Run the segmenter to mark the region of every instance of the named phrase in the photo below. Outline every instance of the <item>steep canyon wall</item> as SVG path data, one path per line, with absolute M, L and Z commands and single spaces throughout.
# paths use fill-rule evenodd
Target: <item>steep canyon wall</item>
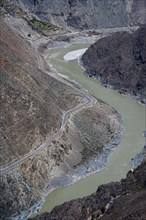
M 48 21 L 54 24 L 65 27 L 69 27 L 82 30 L 85 29 L 105 28 L 112 27 L 135 26 L 146 23 L 146 0 L 52 0 L 15 0 L 14 2 L 16 3 L 25 10 L 32 12 L 39 16 L 40 18 Z

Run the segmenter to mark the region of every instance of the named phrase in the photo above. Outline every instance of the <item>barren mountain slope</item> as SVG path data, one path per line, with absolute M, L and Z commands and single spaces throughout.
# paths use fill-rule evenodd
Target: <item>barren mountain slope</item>
M 94 76 L 100 79 L 101 77 L 101 81 L 106 84 L 108 83 L 114 87 L 122 92 L 127 92 L 133 95 L 139 94 L 143 102 L 146 95 L 146 25 L 144 25 L 135 32 L 131 34 L 126 32 L 119 32 L 112 35 L 108 37 L 101 39 L 89 47 L 89 48 L 85 53 L 82 58 L 82 62 L 86 69 L 86 73 L 90 76 Z
M 118 144 L 114 139 L 120 136 L 120 117 L 117 111 L 101 101 L 94 101 L 88 108 L 80 109 L 81 111 L 71 115 L 66 126 L 63 126 L 62 132 L 57 139 L 49 142 L 44 149 L 38 152 L 37 148 L 47 140 L 60 129 L 64 112 L 82 102 L 83 104 L 83 95 L 73 88 L 68 86 L 53 78 L 39 69 L 36 56 L 36 52 L 29 42 L 31 41 L 31 37 L 23 38 L 18 35 L 19 31 L 17 33 L 1 19 L 0 25 L 1 29 L 1 39 L 0 43 L 1 55 L 0 83 L 1 95 L 1 99 L 0 110 L 1 114 L 0 121 L 1 130 L 0 149 L 0 160 L 2 168 L 9 168 L 2 172 L 0 178 L 0 216 L 4 219 L 21 218 L 25 219 L 33 208 L 40 204 L 47 191 L 60 187 L 70 183 L 75 179 L 70 175 L 66 175 L 69 171 L 72 175 L 77 172 L 77 175 L 84 177 L 89 171 L 87 166 L 89 161 L 92 161 L 92 157 L 97 157 L 104 152 L 105 145 L 113 143 Z M 10 163 L 15 161 L 21 162 L 13 167 Z M 76 171 L 80 166 L 81 164 L 83 168 L 81 173 Z M 23 159 L 27 156 L 26 160 L 22 162 L 18 159 Z M 31 156 L 29 155 L 37 151 L 35 155 Z M 11 23 L 12 26 L 16 24 Z
M 1 50 L 0 89 L 1 93 L 0 106 L 0 111 L 1 115 L 0 120 L 1 133 L 0 138 L 0 161 L 1 167 L 8 166 L 11 162 L 22 158 L 27 154 L 32 152 L 46 140 L 59 130 L 62 122 L 62 113 L 78 104 L 82 98 L 75 90 L 39 70 L 37 61 L 34 50 L 29 43 L 17 34 L 1 20 L 0 24 L 1 32 L 0 48 Z M 27 215 L 30 208 L 38 203 L 41 199 L 41 194 L 45 187 L 50 182 L 50 172 L 59 160 L 55 155 L 59 155 L 60 147 L 58 146 L 50 146 L 32 159 L 30 158 L 15 168 L 1 175 L 0 180 L 0 189 L 1 199 L 0 216 L 5 219 L 20 215 Z M 62 144 L 63 151 L 61 157 L 68 151 L 69 142 L 65 148 Z M 54 159 L 51 160 L 51 155 L 54 154 Z
M 37 66 L 37 60 L 31 46 L 25 41 L 11 30 L 6 24 L 1 21 L 1 45 L 0 43 L 1 51 L 1 104 L 0 106 L 1 110 L 1 118 L 0 122 L 2 135 L 1 138 L 1 144 L 4 146 L 1 149 L 1 166 L 28 153 L 31 149 L 38 146 L 55 131 L 58 130 L 61 124 L 62 111 L 75 106 L 78 102 L 80 95 L 67 86 L 40 71 Z
M 46 20 L 50 22 L 67 28 L 70 27 L 78 29 L 86 29 L 99 28 L 114 27 L 131 26 L 135 26 L 146 22 L 146 1 L 144 0 L 103 0 L 52 0 L 14 0 L 14 2 L 18 4 L 21 8 L 26 9 L 36 14 L 42 19 Z

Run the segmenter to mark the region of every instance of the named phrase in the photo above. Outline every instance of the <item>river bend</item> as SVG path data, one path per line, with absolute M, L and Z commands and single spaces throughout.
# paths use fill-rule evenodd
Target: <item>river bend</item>
M 119 111 L 122 117 L 124 128 L 124 132 L 122 140 L 119 146 L 114 150 L 109 155 L 106 167 L 102 170 L 83 179 L 72 185 L 59 189 L 55 190 L 49 194 L 40 211 L 40 213 L 47 211 L 49 212 L 52 208 L 66 201 L 77 198 L 81 197 L 86 196 L 96 191 L 96 190 L 99 185 L 113 181 L 117 181 L 125 177 L 127 172 L 130 168 L 130 162 L 133 157 L 141 150 L 144 144 L 144 138 L 142 134 L 144 130 L 145 123 L 144 121 L 145 115 L 145 111 L 144 107 L 136 101 L 132 100 L 125 96 L 120 94 L 116 91 L 102 86 L 100 84 L 97 80 L 86 77 L 83 74 L 84 71 L 78 63 L 77 60 L 65 61 L 63 58 L 66 54 L 74 50 L 87 48 L 90 44 L 73 44 L 68 47 L 64 48 L 57 48 L 49 50 L 49 63 L 59 72 L 67 76 L 76 81 L 89 91 L 90 94 L 97 98 L 101 99 L 109 104 Z

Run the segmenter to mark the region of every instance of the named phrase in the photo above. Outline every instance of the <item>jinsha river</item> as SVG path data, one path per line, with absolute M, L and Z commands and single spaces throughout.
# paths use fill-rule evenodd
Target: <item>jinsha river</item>
M 113 181 L 117 181 L 125 177 L 127 172 L 130 168 L 130 162 L 133 157 L 141 150 L 144 144 L 144 140 L 143 133 L 145 124 L 144 120 L 145 116 L 145 107 L 138 103 L 138 102 L 118 93 L 118 92 L 108 88 L 102 87 L 97 80 L 86 77 L 83 73 L 84 71 L 78 63 L 77 59 L 68 61 L 63 58 L 66 54 L 72 51 L 89 47 L 89 44 L 73 44 L 68 47 L 64 48 L 57 48 L 49 50 L 49 63 L 59 72 L 65 75 L 74 80 L 88 90 L 90 94 L 97 98 L 101 99 L 109 104 L 119 111 L 122 117 L 124 128 L 124 132 L 122 140 L 119 146 L 114 150 L 110 153 L 105 169 L 86 177 L 77 182 L 72 185 L 59 189 L 55 190 L 49 194 L 41 209 L 39 213 L 47 211 L 48 212 L 52 210 L 52 208 L 66 201 L 81 197 L 86 196 L 96 191 L 96 190 L 99 185 Z

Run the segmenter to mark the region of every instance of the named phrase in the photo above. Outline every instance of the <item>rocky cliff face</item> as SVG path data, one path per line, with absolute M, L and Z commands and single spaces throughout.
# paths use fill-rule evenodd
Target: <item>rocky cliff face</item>
M 53 209 L 51 213 L 45 213 L 40 215 L 33 218 L 33 220 L 91 220 L 95 220 L 99 219 L 104 220 L 144 220 L 146 217 L 146 185 L 146 162 L 143 162 L 134 172 L 130 171 L 128 173 L 126 179 L 122 179 L 121 182 L 113 182 L 105 185 L 101 185 L 94 194 L 84 198 L 75 200 L 68 202 L 64 203 L 64 204 Z
M 42 19 L 46 20 L 50 22 L 67 28 L 69 27 L 84 30 L 82 29 L 102 28 L 111 27 L 134 26 L 145 23 L 146 21 L 146 0 L 125 0 L 121 1 L 117 0 L 85 0 L 53 0 L 55 1 L 49 0 L 30 0 L 32 1 L 24 0 L 14 0 L 19 6 L 36 14 Z
M 132 96 L 138 94 L 141 98 L 141 100 L 144 104 L 146 95 L 146 25 L 143 25 L 140 29 L 133 33 L 121 32 L 116 33 L 108 37 L 101 39 L 91 46 L 85 53 L 82 58 L 83 63 L 86 69 L 86 73 L 91 76 L 94 76 L 101 80 L 104 84 L 108 84 L 108 83 L 117 89 L 124 93 L 129 92 Z

